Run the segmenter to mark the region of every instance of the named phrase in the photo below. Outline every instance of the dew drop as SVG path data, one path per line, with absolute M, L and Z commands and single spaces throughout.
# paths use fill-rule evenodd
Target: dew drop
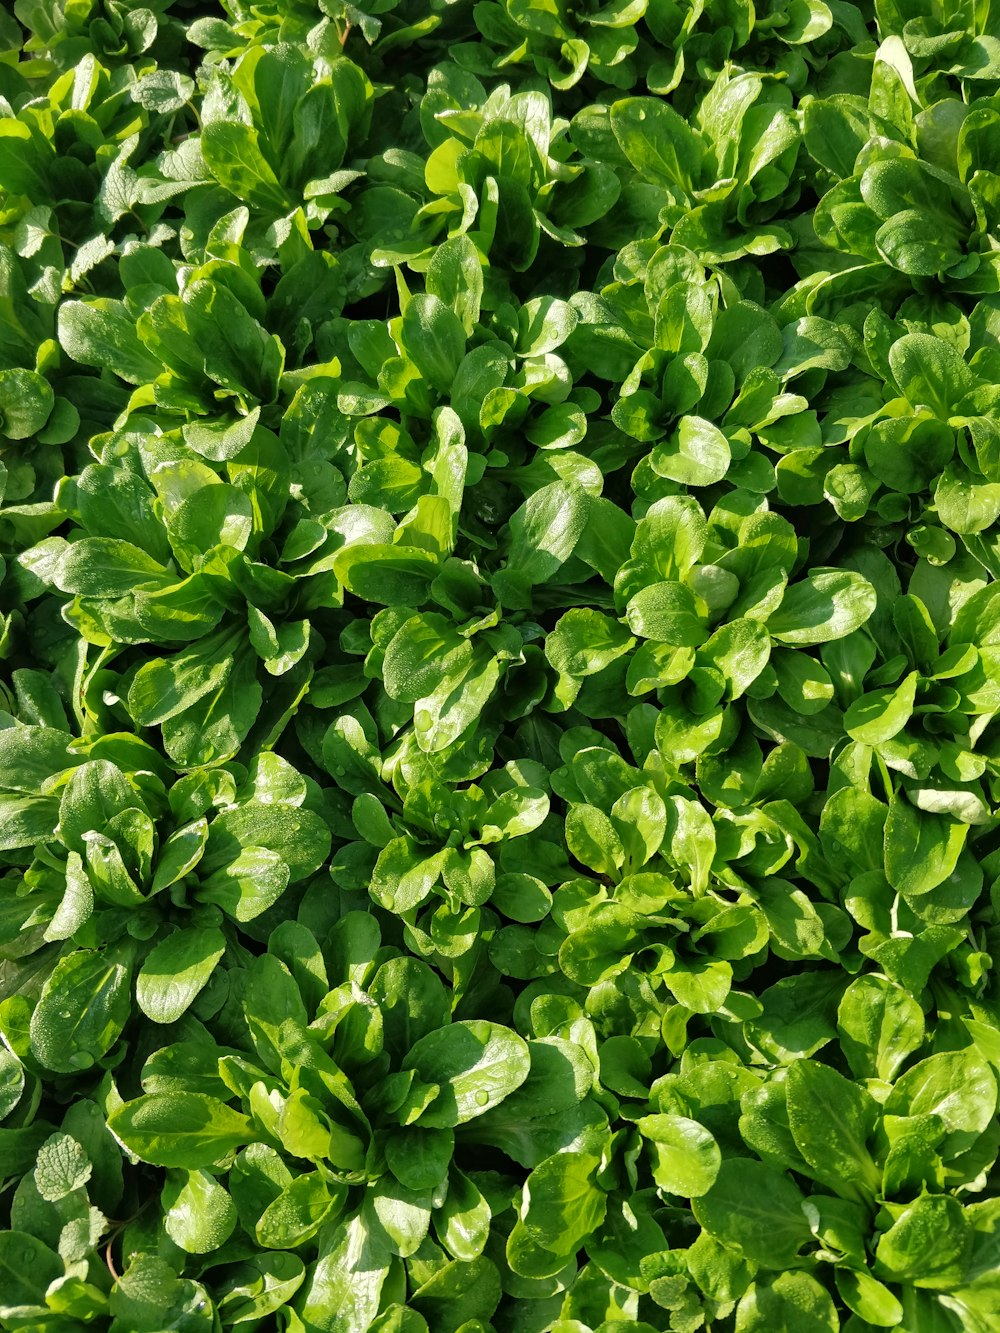
M 478 1106 L 486 1106 L 489 1101 L 489 1094 L 486 1090 L 480 1089 L 475 1094 L 475 1100 Z

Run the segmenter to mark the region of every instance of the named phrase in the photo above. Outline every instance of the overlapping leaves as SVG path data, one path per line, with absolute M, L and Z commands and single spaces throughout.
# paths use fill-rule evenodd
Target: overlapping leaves
M 990 7 L 789 2 L 415 5 L 305 0 L 273 5 L 18 0 L 0 25 L 0 969 L 1 1325 L 55 1333 L 276 1328 L 297 1333 L 589 1333 L 872 1329 L 988 1333 L 997 1322 L 997 766 L 1000 456 L 996 153 L 998 35 Z

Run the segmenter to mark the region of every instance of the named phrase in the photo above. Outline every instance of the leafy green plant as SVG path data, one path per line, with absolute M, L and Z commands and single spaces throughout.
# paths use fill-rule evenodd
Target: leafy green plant
M 996 154 L 1000 46 L 989 6 L 778 0 L 481 3 L 19 0 L 0 17 L 0 1328 L 40 1333 L 276 1330 L 280 1333 L 992 1333 L 997 1324 L 999 737 L 1000 326 Z

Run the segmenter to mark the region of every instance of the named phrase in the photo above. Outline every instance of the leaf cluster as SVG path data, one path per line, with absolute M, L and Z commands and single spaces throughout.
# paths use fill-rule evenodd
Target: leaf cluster
M 452 0 L 221 0 L 15 0 L 0 28 L 0 1328 L 35 1333 L 271 1333 L 993 1333 L 999 1320 L 1000 899 L 1000 21 L 988 5 L 822 0 Z

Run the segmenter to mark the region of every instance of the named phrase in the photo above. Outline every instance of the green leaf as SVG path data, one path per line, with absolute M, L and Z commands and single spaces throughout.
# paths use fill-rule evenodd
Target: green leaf
M 378 969 L 370 985 L 370 994 L 379 1006 L 383 1022 L 383 1034 L 386 1047 L 397 1061 L 402 1059 L 418 1039 L 445 1026 L 450 1011 L 447 993 L 436 973 L 424 961 L 405 955 L 386 960 Z M 369 925 L 372 918 L 358 913 L 358 924 Z M 371 955 L 377 947 L 377 940 L 371 947 Z
M 272 215 L 282 214 L 288 211 L 291 202 L 271 166 L 264 158 L 258 133 L 250 126 L 237 122 L 218 120 L 204 127 L 201 138 L 201 150 L 206 164 L 217 181 L 238 198 Z
M 59 803 L 53 798 L 41 798 L 0 796 L 0 849 L 6 851 L 33 846 L 34 844 L 47 842 L 55 834 L 59 813 Z
M 224 688 L 233 671 L 233 660 L 231 656 L 232 636 L 227 632 L 205 638 L 198 644 L 169 658 L 157 658 L 142 665 L 133 678 L 128 695 L 129 710 L 136 724 L 144 727 L 163 723 L 187 711 L 207 695 L 213 695 Z
M 489 1237 L 491 1217 L 491 1208 L 484 1195 L 471 1179 L 453 1166 L 448 1176 L 448 1193 L 443 1207 L 435 1210 L 434 1223 L 436 1233 L 442 1245 L 456 1259 L 469 1263 L 481 1254 Z
M 354 1333 L 355 1329 L 371 1327 L 379 1311 L 381 1292 L 389 1272 L 390 1257 L 383 1247 L 372 1242 L 359 1215 L 337 1225 L 324 1235 L 317 1260 L 311 1268 L 301 1299 L 300 1311 L 306 1329 L 323 1333 Z
M 681 647 L 696 647 L 704 643 L 708 637 L 708 630 L 701 615 L 695 594 L 684 584 L 667 581 L 653 584 L 641 590 L 629 602 L 626 613 L 629 629 L 641 637 Z
M 503 793 L 491 803 L 482 819 L 480 841 L 485 844 L 525 835 L 532 832 L 544 822 L 549 812 L 549 797 L 538 788 L 520 787 Z
M 284 675 L 303 658 L 309 648 L 311 636 L 309 620 L 293 621 L 276 627 L 269 618 L 252 606 L 247 606 L 250 631 L 250 641 L 269 674 L 276 676 Z
M 668 496 L 655 502 L 636 526 L 631 548 L 633 558 L 654 569 L 665 579 L 683 579 L 699 560 L 705 545 L 707 528 L 705 518 L 697 501 L 691 496 Z
M 741 1299 L 736 1314 L 736 1333 L 837 1333 L 840 1324 L 833 1302 L 825 1288 L 809 1273 L 791 1272 L 780 1275 L 771 1282 L 756 1282 Z
M 867 745 L 877 746 L 897 735 L 906 725 L 912 716 L 919 674 L 914 671 L 909 673 L 895 689 L 888 688 L 874 691 L 857 700 L 847 709 L 844 719 L 845 730 L 855 740 Z
M 679 1004 L 695 1013 L 712 1014 L 724 1005 L 731 988 L 733 976 L 731 964 L 724 960 L 701 960 L 688 964 L 677 960 L 664 976 L 664 982 Z
M 607 815 L 596 807 L 583 804 L 572 805 L 566 817 L 565 832 L 567 846 L 571 855 L 583 865 L 602 874 L 616 877 L 624 864 L 625 849 L 617 832 Z
M 476 647 L 468 664 L 444 675 L 432 691 L 418 700 L 414 708 L 413 725 L 419 748 L 426 753 L 434 754 L 447 749 L 467 733 L 480 716 L 493 696 L 501 676 L 500 661 L 481 641 Z
M 4 1119 L 14 1108 L 20 1100 L 26 1085 L 25 1071 L 19 1058 L 11 1050 L 4 1048 L 0 1052 L 0 1119 Z
M 193 1172 L 212 1165 L 243 1144 L 254 1141 L 255 1136 L 246 1117 L 232 1110 L 222 1102 L 205 1094 L 189 1092 L 165 1092 L 151 1094 L 123 1104 L 109 1116 L 108 1126 L 127 1148 L 143 1161 L 159 1166 L 183 1168 Z
M 424 1129 L 418 1125 L 392 1132 L 386 1140 L 386 1159 L 392 1173 L 403 1184 L 413 1189 L 430 1189 L 437 1185 L 449 1171 L 455 1144 L 453 1131 L 446 1129 Z
M 206 1170 L 173 1173 L 162 1192 L 161 1203 L 164 1209 L 164 1229 L 173 1242 L 188 1253 L 203 1254 L 218 1249 L 230 1236 L 236 1225 L 236 1209 L 228 1193 Z
M 197 896 L 201 901 L 215 904 L 238 922 L 248 922 L 262 914 L 279 899 L 289 882 L 290 868 L 281 856 L 269 847 L 243 846 L 234 860 L 218 871 L 202 879 L 197 890 Z
M 512 516 L 509 523 L 510 539 L 506 567 L 494 580 L 498 593 L 512 605 L 520 605 L 530 587 L 549 581 L 571 556 L 586 526 L 589 508 L 588 492 L 573 484 L 560 481 L 544 486 L 533 494 Z
M 141 798 L 116 765 L 106 760 L 92 760 L 73 769 L 61 796 L 59 829 L 64 842 L 72 850 L 85 855 L 87 848 L 87 834 L 101 833 L 114 817 L 141 804 Z
M 897 385 L 915 411 L 928 411 L 943 421 L 958 413 L 963 399 L 976 388 L 977 382 L 958 351 L 945 340 L 923 333 L 906 333 L 893 344 L 888 355 L 889 365 Z
M 151 890 L 154 894 L 184 878 L 201 860 L 208 839 L 208 823 L 203 817 L 174 831 L 163 843 L 157 860 Z
M 559 673 L 578 678 L 596 674 L 629 651 L 634 644 L 627 631 L 619 623 L 588 608 L 574 608 L 565 613 L 545 640 L 545 654 L 548 661 Z
M 137 326 L 141 340 L 178 378 L 220 387 L 226 394 L 236 395 L 239 406 L 249 413 L 252 399 L 265 404 L 274 400 L 285 354 L 280 342 L 268 334 L 229 287 L 198 278 L 185 288 L 182 296 L 162 295 L 139 318 Z
M 71 1135 L 62 1133 L 51 1136 L 39 1150 L 34 1173 L 36 1187 L 42 1198 L 50 1202 L 55 1202 L 84 1187 L 91 1178 L 93 1167 L 83 1147 Z
M 3 1280 L 3 1301 L 5 1306 L 44 1306 L 46 1291 L 50 1284 L 63 1276 L 64 1266 L 59 1256 L 35 1236 L 16 1230 L 0 1231 L 0 1274 Z
M 929 1056 L 906 1071 L 897 1081 L 885 1105 L 887 1114 L 912 1116 L 925 1115 L 937 1116 L 959 1149 L 969 1146 L 989 1125 L 997 1106 L 997 1082 L 991 1066 L 972 1048 L 959 1051 L 942 1052 Z
M 66 301 L 60 305 L 58 315 L 58 337 L 63 350 L 75 361 L 83 365 L 109 370 L 132 385 L 139 385 L 153 381 L 161 372 L 162 366 L 158 359 L 149 353 L 139 340 L 134 319 L 121 301 L 108 298 L 97 298 L 84 301 Z
M 885 828 L 884 852 L 886 877 L 894 889 L 904 896 L 918 896 L 926 894 L 946 881 L 954 871 L 968 835 L 969 826 L 946 815 L 939 815 L 917 809 L 901 796 L 893 796 Z
M 476 248 L 467 235 L 458 235 L 449 238 L 435 248 L 426 276 L 427 292 L 448 306 L 460 319 L 466 336 L 471 336 L 479 319 L 484 287 L 482 264 Z
M 643 1117 L 636 1123 L 640 1132 L 650 1145 L 652 1157 L 652 1174 L 657 1185 L 669 1193 L 685 1197 L 698 1197 L 707 1193 L 717 1178 L 721 1162 L 721 1155 L 718 1145 L 710 1132 L 696 1121 L 677 1115 L 654 1114 Z
M 45 982 L 38 1002 L 31 1016 L 30 1031 L 32 1053 L 44 1067 L 62 1073 L 77 1073 L 91 1069 L 110 1049 L 120 1034 L 130 1014 L 130 982 L 128 970 L 124 964 L 101 952 L 80 950 L 60 959 Z
M 881 1235 L 875 1250 L 875 1272 L 893 1282 L 908 1281 L 919 1287 L 947 1288 L 959 1283 L 969 1240 L 970 1227 L 959 1202 L 951 1196 L 924 1194 L 913 1203 L 899 1209 L 892 1226 Z
M 729 441 L 722 431 L 709 421 L 697 416 L 683 416 L 679 424 L 676 435 L 668 444 L 656 445 L 651 454 L 651 465 L 658 474 L 677 482 L 697 487 L 710 486 L 722 480 L 729 469 L 732 455 Z
M 507 1240 L 507 1259 L 514 1271 L 524 1277 L 540 1278 L 553 1275 L 563 1268 L 582 1240 L 600 1226 L 607 1210 L 607 1197 L 594 1181 L 599 1158 L 576 1152 L 565 1152 L 549 1157 L 533 1170 L 524 1185 L 523 1212 Z
M 435 295 L 415 295 L 408 303 L 402 318 L 401 336 L 406 353 L 429 384 L 441 394 L 447 394 L 450 390 L 465 350 L 465 331 L 458 315 Z
M 0 369 L 0 434 L 11 440 L 23 440 L 39 433 L 47 422 L 54 406 L 55 397 L 51 386 L 42 376 L 34 372 L 20 369 Z
M 180 503 L 169 516 L 167 527 L 179 559 L 183 559 L 190 551 L 200 555 L 219 545 L 241 551 L 245 550 L 253 531 L 253 517 L 250 499 L 243 491 L 225 484 L 205 486 L 195 491 Z
M 439 879 L 443 865 L 442 853 L 426 858 L 410 837 L 393 837 L 381 850 L 372 873 L 371 890 L 374 900 L 387 909 L 399 912 L 412 910 L 426 899 Z
M 934 503 L 941 523 L 952 532 L 967 535 L 977 534 L 989 529 L 1000 515 L 1000 484 L 982 482 L 978 476 L 959 464 L 951 462 L 941 474 L 934 489 Z
M 172 556 L 166 532 L 155 510 L 154 491 L 143 478 L 123 468 L 94 463 L 86 467 L 77 479 L 77 500 L 83 525 L 91 536 L 122 539 L 143 552 L 164 567 Z
M 399 1333 L 423 1333 L 423 1329 L 440 1329 L 442 1333 L 458 1333 L 462 1329 L 478 1329 L 488 1326 L 500 1302 L 502 1292 L 499 1272 L 491 1260 L 481 1256 L 469 1263 L 453 1261 L 435 1272 L 414 1293 L 411 1299 L 415 1314 L 423 1316 L 426 1322 L 419 1328 L 406 1324 Z
M 868 622 L 876 608 L 876 591 L 862 575 L 850 570 L 814 569 L 804 578 L 790 585 L 783 596 L 779 609 L 770 616 L 767 623 L 771 636 L 783 643 L 802 646 L 842 639 Z
M 385 648 L 382 671 L 386 690 L 393 699 L 404 702 L 415 702 L 428 693 L 439 683 L 442 673 L 460 672 L 470 663 L 474 651 L 472 642 L 458 634 L 443 615 L 426 613 L 408 618 L 397 630 Z
M 139 589 L 156 589 L 165 587 L 175 581 L 161 564 L 131 543 L 111 538 L 93 537 L 80 540 L 67 547 L 55 573 L 56 584 L 62 591 L 87 597 L 106 598 L 121 596 Z
M 925 1029 L 923 1012 L 919 1004 L 900 987 L 879 975 L 865 975 L 854 980 L 843 994 L 838 1012 L 838 1028 L 841 1046 L 856 1078 L 877 1078 L 891 1083 L 905 1061 L 922 1043 Z
M 311 809 L 276 802 L 267 796 L 223 809 L 211 823 L 206 850 L 201 869 L 208 875 L 232 866 L 244 850 L 263 848 L 281 859 L 289 869 L 290 882 L 296 882 L 315 873 L 327 860 L 331 844 L 331 832 L 328 823 Z
M 684 119 L 665 102 L 653 98 L 635 97 L 616 102 L 612 105 L 610 120 L 612 130 L 624 154 L 639 173 L 654 184 L 692 189 L 692 179 L 698 175 L 703 154 L 699 138 Z
M 207 983 L 225 950 L 225 938 L 219 930 L 207 927 L 188 927 L 177 931 L 160 941 L 148 955 L 136 978 L 136 999 L 140 1008 L 152 1021 L 163 1024 L 175 1022 L 188 1008 Z
M 411 1190 L 390 1177 L 383 1177 L 367 1195 L 364 1207 L 374 1213 L 375 1223 L 373 1230 L 381 1229 L 388 1241 L 388 1249 L 406 1259 L 418 1250 L 427 1235 L 430 1223 L 432 1194 L 430 1190 Z
M 218 1304 L 220 1317 L 236 1326 L 266 1317 L 287 1306 L 305 1278 L 305 1266 L 298 1256 L 286 1253 L 269 1255 L 255 1255 L 231 1271 L 227 1279 L 225 1292 Z
M 720 671 L 727 682 L 729 691 L 734 700 L 744 694 L 765 669 L 771 655 L 770 639 L 765 628 L 752 619 L 736 619 L 720 627 L 704 644 L 698 658 L 700 664 L 711 666 Z
M 195 90 L 194 80 L 173 70 L 156 70 L 143 75 L 131 90 L 132 99 L 149 110 L 168 114 L 181 108 L 192 96 Z
M 278 1250 L 297 1246 L 312 1238 L 335 1213 L 338 1201 L 325 1182 L 320 1171 L 300 1175 L 289 1181 L 282 1191 L 270 1202 L 255 1223 L 254 1234 L 260 1244 Z
M 718 1240 L 740 1248 L 745 1256 L 768 1268 L 785 1268 L 793 1263 L 801 1246 L 811 1237 L 803 1206 L 804 1199 L 797 1187 L 782 1173 L 759 1162 L 743 1158 L 723 1160 L 715 1182 L 707 1193 L 692 1202 L 692 1210 L 700 1225 Z
M 877 1104 L 861 1089 L 829 1067 L 813 1060 L 798 1060 L 789 1067 L 787 1078 L 787 1100 L 789 1124 L 796 1146 L 804 1159 L 838 1193 L 853 1197 L 851 1187 L 855 1185 L 872 1196 L 880 1193 L 881 1175 L 866 1145 L 877 1120 Z
M 526 302 L 519 311 L 519 332 L 516 350 L 520 356 L 540 356 L 553 351 L 567 341 L 578 321 L 578 316 L 574 307 L 566 302 L 550 297 L 538 297 Z
M 845 369 L 850 359 L 850 346 L 839 326 L 831 321 L 809 315 L 785 327 L 782 332 L 783 353 L 774 365 L 774 372 L 785 380 L 812 370 L 825 369 L 836 371 Z
M 115 1323 L 136 1329 L 138 1333 L 150 1333 L 168 1320 L 195 1333 L 210 1333 L 211 1324 L 205 1313 L 211 1301 L 203 1285 L 179 1277 L 167 1262 L 152 1254 L 138 1254 L 116 1284 L 109 1301 L 110 1309 L 115 1316 Z
M 424 1083 L 440 1085 L 440 1090 L 429 1108 L 420 1115 L 419 1122 L 422 1127 L 447 1128 L 467 1122 L 491 1109 L 517 1089 L 527 1078 L 530 1062 L 527 1044 L 508 1028 L 483 1020 L 463 1020 L 418 1038 L 401 1065 L 404 1070 L 412 1069 Z
M 430 583 L 438 575 L 440 562 L 437 556 L 418 547 L 359 543 L 346 546 L 334 559 L 334 572 L 348 590 L 366 601 L 385 606 L 419 604 L 425 601 Z
M 840 1267 L 834 1272 L 837 1288 L 841 1298 L 851 1311 L 867 1322 L 878 1327 L 898 1328 L 904 1316 L 903 1306 L 891 1290 L 865 1270 Z

